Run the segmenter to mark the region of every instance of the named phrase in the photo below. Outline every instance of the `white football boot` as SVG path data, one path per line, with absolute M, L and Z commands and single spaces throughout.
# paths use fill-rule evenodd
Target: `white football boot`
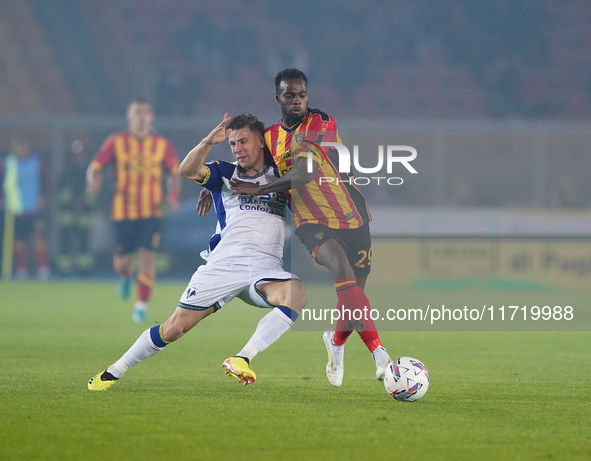
M 371 354 L 374 361 L 376 365 L 376 380 L 383 381 L 385 374 L 387 368 L 392 361 L 389 356 L 387 350 L 382 346 L 378 346 Z
M 326 366 L 326 373 L 329 383 L 334 387 L 340 387 L 342 383 L 344 372 L 344 345 L 336 346 L 333 342 L 334 329 L 328 329 L 323 334 L 323 338 L 328 355 L 328 362 Z

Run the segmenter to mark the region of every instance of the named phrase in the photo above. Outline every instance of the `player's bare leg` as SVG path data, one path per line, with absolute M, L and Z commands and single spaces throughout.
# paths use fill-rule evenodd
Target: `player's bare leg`
M 131 272 L 132 267 L 132 263 L 133 253 L 127 253 L 125 254 L 115 254 L 113 257 L 113 268 L 116 273 L 120 275 L 126 275 Z
M 297 280 L 290 281 L 277 281 L 261 283 L 256 286 L 264 295 L 268 303 L 277 306 L 261 319 L 253 335 L 243 349 L 235 356 L 225 360 L 221 367 L 226 368 L 226 373 L 233 376 L 245 385 L 253 383 L 256 379 L 256 375 L 250 367 L 250 363 L 255 356 L 267 348 L 281 337 L 293 324 L 307 303 L 307 299 L 303 283 Z
M 170 343 L 179 339 L 206 317 L 212 314 L 215 310 L 213 306 L 203 311 L 191 310 L 177 307 L 173 314 L 162 326 L 162 337 L 165 343 Z
M 190 310 L 177 307 L 174 313 L 164 324 L 154 326 L 144 331 L 127 352 L 116 362 L 110 366 L 105 371 L 94 376 L 88 383 L 89 390 L 105 390 L 112 386 L 129 368 L 154 355 L 162 350 L 168 344 L 175 341 L 180 338 L 206 317 L 215 311 L 213 306 L 203 311 L 195 310 Z
M 156 276 L 155 259 L 155 252 L 146 248 L 139 248 L 138 253 L 137 295 L 137 296 L 132 315 L 133 320 L 137 323 L 142 323 L 146 321 L 148 302 L 150 299 Z
M 286 305 L 290 306 L 290 309 L 300 314 L 303 309 L 307 304 L 307 298 L 304 286 L 302 282 L 298 280 L 290 280 L 288 281 L 278 281 L 266 282 L 258 284 L 257 287 L 264 295 L 269 303 L 276 306 L 281 305 Z
M 125 300 L 129 298 L 132 280 L 132 263 L 133 253 L 128 253 L 124 254 L 113 254 L 113 269 L 120 277 L 118 287 L 118 292 L 120 297 Z

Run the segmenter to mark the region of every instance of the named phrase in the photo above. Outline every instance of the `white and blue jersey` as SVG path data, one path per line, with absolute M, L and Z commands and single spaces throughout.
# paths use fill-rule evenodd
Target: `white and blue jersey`
M 248 182 L 257 182 L 262 186 L 279 177 L 276 167 L 267 166 L 261 173 L 254 176 L 247 176 L 239 172 L 237 164 L 221 160 L 205 163 L 207 175 L 203 181 L 196 181 L 211 191 L 218 221 L 215 234 L 210 238 L 208 250 L 201 253 L 202 257 L 208 262 L 254 265 L 267 268 L 281 266 L 285 235 L 285 226 L 287 199 L 283 193 L 270 193 L 258 196 L 243 193 L 232 196 L 229 182 L 233 177 Z
M 211 191 L 218 220 L 216 232 L 210 239 L 209 249 L 200 254 L 208 263 L 199 267 L 192 277 L 179 302 L 178 307 L 190 310 L 202 311 L 212 306 L 217 310 L 236 297 L 249 304 L 261 307 L 274 307 L 267 300 L 258 285 L 265 282 L 299 280 L 297 276 L 284 270 L 282 266 L 287 199 L 283 193 L 273 193 L 257 196 L 242 194 L 232 196 L 229 181 L 234 178 L 263 185 L 279 177 L 275 167 L 267 167 L 257 176 L 246 176 L 239 173 L 236 164 L 220 160 L 206 163 L 207 175 L 203 181 L 196 181 Z

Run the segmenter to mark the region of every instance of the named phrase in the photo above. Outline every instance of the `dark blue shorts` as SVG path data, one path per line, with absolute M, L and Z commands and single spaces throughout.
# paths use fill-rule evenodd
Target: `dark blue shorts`
M 136 252 L 139 248 L 143 248 L 154 251 L 159 245 L 161 236 L 160 231 L 160 219 L 156 218 L 147 218 L 149 219 L 138 220 L 116 221 L 114 223 L 117 241 L 117 245 L 116 254 L 126 254 Z

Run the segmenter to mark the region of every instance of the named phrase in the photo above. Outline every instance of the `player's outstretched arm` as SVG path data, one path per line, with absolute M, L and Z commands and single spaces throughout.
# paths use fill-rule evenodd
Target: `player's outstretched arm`
M 230 186 L 234 191 L 231 195 L 236 195 L 240 193 L 247 193 L 253 195 L 261 195 L 266 193 L 287 191 L 308 183 L 314 180 L 319 167 L 319 163 L 313 162 L 313 172 L 307 172 L 307 162 L 305 158 L 301 158 L 298 163 L 281 177 L 261 187 L 258 183 L 246 182 L 233 178 L 230 182 Z
M 232 130 L 226 130 L 226 126 L 230 119 L 225 112 L 222 122 L 211 131 L 208 136 L 204 138 L 201 142 L 190 151 L 181 163 L 179 168 L 179 172 L 184 178 L 200 181 L 204 180 L 207 174 L 207 170 L 203 165 L 207 156 L 213 145 L 217 144 L 225 140 Z
M 91 163 L 88 168 L 86 172 L 86 190 L 89 195 L 93 196 L 97 195 L 100 191 L 102 184 L 102 174 L 101 170 L 97 168 Z
M 170 212 L 176 212 L 180 207 L 180 200 L 181 180 L 180 175 L 176 172 L 172 173 L 172 171 L 167 180 L 167 187 L 168 191 L 167 198 L 167 202 Z

